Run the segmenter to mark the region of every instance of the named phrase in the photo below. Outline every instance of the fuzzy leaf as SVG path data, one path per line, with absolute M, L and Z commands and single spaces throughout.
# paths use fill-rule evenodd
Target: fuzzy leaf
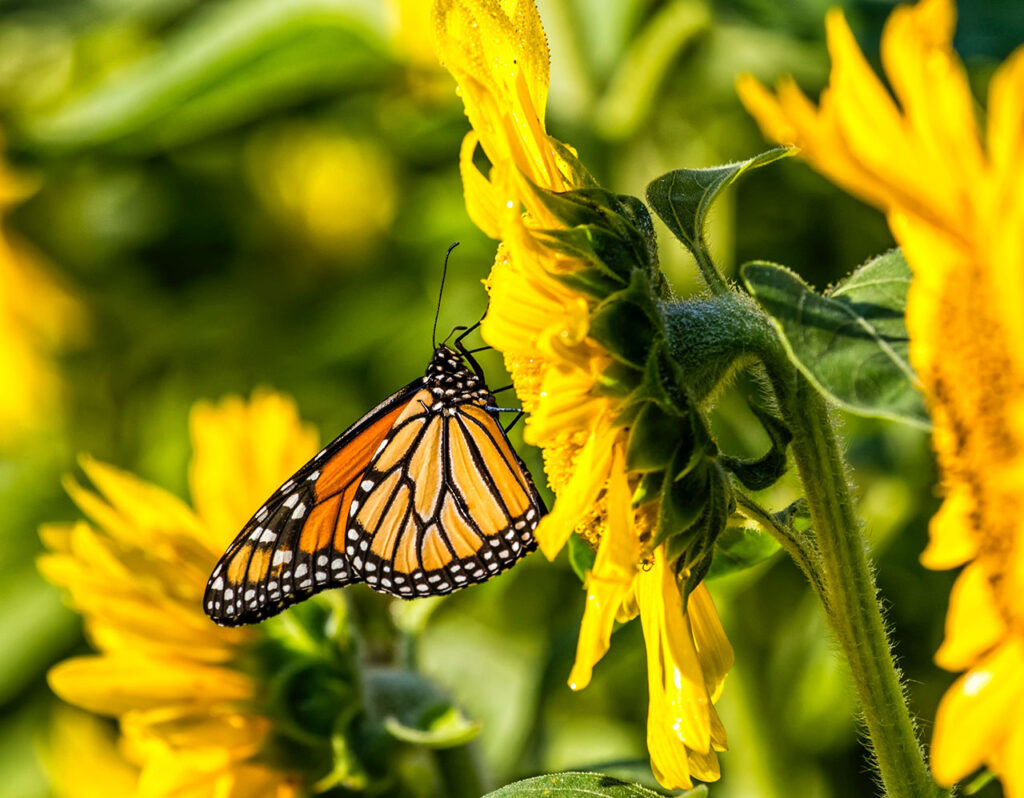
M 912 275 L 900 250 L 893 250 L 867 263 L 825 295 L 816 294 L 798 275 L 782 266 L 759 262 L 747 264 L 742 271 L 748 289 L 771 317 L 793 362 L 821 392 L 849 411 L 862 415 L 890 418 L 928 429 L 930 425 L 917 378 L 908 360 L 908 338 L 904 317 L 907 289 Z
M 659 794 L 636 784 L 632 784 L 600 773 L 578 773 L 571 772 L 538 776 L 513 783 L 487 794 L 484 798 L 539 798 L 543 796 L 551 796 L 559 798 L 583 797 L 592 798 L 655 798 Z M 693 791 L 684 794 L 695 798 L 703 793 Z
M 794 154 L 794 148 L 779 147 L 765 152 L 745 161 L 702 169 L 679 169 L 668 173 L 650 183 L 645 193 L 649 204 L 669 228 L 696 257 L 700 257 L 698 251 L 704 249 L 703 230 L 708 211 L 715 198 L 727 187 L 748 171 Z

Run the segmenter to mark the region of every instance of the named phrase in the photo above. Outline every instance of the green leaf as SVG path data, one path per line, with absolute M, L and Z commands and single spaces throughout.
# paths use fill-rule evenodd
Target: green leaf
M 625 363 L 643 369 L 655 339 L 660 321 L 650 295 L 649 281 L 645 272 L 633 269 L 629 286 L 607 298 L 592 314 L 590 322 L 590 335 L 606 348 L 608 352 Z
M 670 229 L 699 260 L 705 248 L 703 241 L 703 230 L 708 210 L 719 193 L 748 171 L 794 154 L 796 149 L 780 147 L 765 152 L 745 161 L 702 169 L 679 169 L 668 173 L 650 183 L 645 193 L 649 204 Z
M 390 735 L 403 741 L 434 748 L 445 748 L 461 745 L 475 737 L 480 731 L 480 724 L 467 719 L 432 682 L 415 672 L 388 668 L 369 668 L 365 673 L 366 705 L 371 717 L 378 719 Z
M 761 531 L 744 527 L 728 527 L 717 539 L 712 564 L 706 576 L 707 579 L 714 579 L 745 570 L 770 558 L 781 548 L 780 544 L 770 535 Z
M 771 442 L 771 447 L 767 453 L 760 458 L 749 460 L 723 455 L 719 459 L 720 463 L 734 474 L 745 487 L 753 491 L 764 490 L 780 479 L 786 470 L 787 462 L 786 449 L 792 438 L 792 433 L 783 421 L 775 416 L 773 412 L 760 406 L 756 402 L 751 405 L 752 411 L 762 424 Z
M 974 795 L 997 778 L 995 772 L 986 767 L 967 784 L 963 788 L 964 795 Z
M 600 773 L 589 773 L 567 772 L 534 777 L 513 783 L 487 794 L 484 798 L 529 798 L 545 796 L 558 796 L 566 798 L 570 796 L 616 798 L 657 798 L 658 794 L 639 785 L 629 783 Z M 693 798 L 703 793 L 692 791 L 684 794 Z
M 690 452 L 695 444 L 689 415 L 669 414 L 660 406 L 653 402 L 647 402 L 642 405 L 640 410 L 630 427 L 626 453 L 626 466 L 629 471 L 657 471 L 667 468 L 671 463 L 676 450 L 684 446 Z
M 900 251 L 895 249 L 865 264 L 824 296 L 815 293 L 798 275 L 779 265 L 757 262 L 746 265 L 741 272 L 749 290 L 771 317 L 793 362 L 820 391 L 851 412 L 903 421 L 927 429 L 930 425 L 916 377 L 908 359 L 908 338 L 904 318 L 906 295 L 911 273 Z
M 658 521 L 653 544 L 655 546 L 669 539 L 675 540 L 675 545 L 688 546 L 693 536 L 687 534 L 703 515 L 708 504 L 710 476 L 708 464 L 703 461 L 679 479 L 672 479 L 671 475 L 675 467 L 666 472 L 659 510 Z M 684 459 L 678 453 L 677 458 Z
M 41 145 L 71 151 L 116 143 L 137 152 L 149 152 L 185 144 L 321 95 L 333 94 L 346 85 L 364 85 L 389 68 L 384 46 L 352 9 L 338 0 L 232 0 L 207 6 L 153 54 L 117 72 L 86 94 L 75 96 L 51 112 L 27 121 L 25 133 Z
M 581 536 L 574 532 L 570 536 L 568 545 L 569 559 L 571 566 L 581 581 L 585 584 L 588 574 L 593 567 L 596 557 L 596 553 Z
M 429 720 L 425 728 L 410 727 L 404 724 L 395 716 L 387 716 L 384 721 L 385 729 L 394 737 L 405 742 L 432 748 L 444 748 L 453 747 L 467 743 L 478 735 L 481 729 L 481 723 L 471 721 L 455 707 L 448 707 Z

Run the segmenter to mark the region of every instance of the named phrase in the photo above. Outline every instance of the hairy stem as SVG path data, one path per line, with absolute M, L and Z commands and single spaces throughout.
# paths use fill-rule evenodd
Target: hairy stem
M 806 539 L 797 531 L 780 523 L 774 516 L 749 497 L 738 490 L 735 495 L 740 513 L 758 524 L 776 539 L 805 575 L 829 613 L 829 598 L 821 568 L 819 556 L 813 542 Z
M 793 434 L 792 449 L 810 508 L 828 598 L 826 607 L 831 625 L 850 666 L 881 781 L 890 798 L 917 798 L 946 795 L 930 777 L 894 659 L 878 599 L 877 590 L 865 549 L 865 543 L 849 490 L 846 469 L 825 400 L 802 375 L 789 368 L 788 378 L 775 381 L 780 406 Z

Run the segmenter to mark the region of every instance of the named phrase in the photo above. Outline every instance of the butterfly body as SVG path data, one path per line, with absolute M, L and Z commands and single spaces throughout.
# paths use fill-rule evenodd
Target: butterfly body
M 248 522 L 220 560 L 209 581 L 203 604 L 208 615 L 223 626 L 257 622 L 322 590 L 361 581 L 380 592 L 406 599 L 448 593 L 499 574 L 536 546 L 532 533 L 545 510 L 527 469 L 511 447 L 498 420 L 493 397 L 482 378 L 467 367 L 457 352 L 443 345 L 437 348 L 424 376 L 396 392 L 349 428 L 285 482 Z

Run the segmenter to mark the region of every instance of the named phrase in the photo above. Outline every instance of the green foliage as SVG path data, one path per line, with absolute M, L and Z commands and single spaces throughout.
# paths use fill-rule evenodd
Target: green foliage
M 375 712 L 382 718 L 384 726 L 390 735 L 401 741 L 434 749 L 449 748 L 466 744 L 479 734 L 481 725 L 468 719 L 459 709 L 451 705 L 449 699 L 438 691 L 436 687 L 421 675 L 410 671 L 378 671 L 367 673 L 368 692 L 372 697 Z
M 745 161 L 701 169 L 682 169 L 674 170 L 653 181 L 647 186 L 646 195 L 650 205 L 676 236 L 700 261 L 705 256 L 707 248 L 704 238 L 704 230 L 708 212 L 712 204 L 722 191 L 749 171 L 794 154 L 795 150 L 780 147 L 765 152 Z
M 79 635 L 79 621 L 62 603 L 58 591 L 44 581 L 29 563 L 14 570 L 6 571 L 0 589 L 0 639 L 5 641 L 7 656 L 0 658 L 0 703 L 12 700 L 20 694 L 38 671 L 69 646 Z
M 273 0 L 235 0 L 207 7 L 154 54 L 114 74 L 92 90 L 31 121 L 27 133 L 41 145 L 71 151 L 115 143 L 140 154 L 190 143 L 275 110 L 333 91 L 344 85 L 367 85 L 380 76 L 385 65 L 380 56 L 382 46 L 343 3 L 326 0 L 299 0 L 282 4 Z
M 771 443 L 769 451 L 760 458 L 749 460 L 723 455 L 719 458 L 719 462 L 736 476 L 739 481 L 747 488 L 754 491 L 764 490 L 778 481 L 786 470 L 787 463 L 786 450 L 792 438 L 792 434 L 784 421 L 768 410 L 760 407 L 755 403 L 751 408 L 767 433 Z
M 582 537 L 574 532 L 570 536 L 568 544 L 568 554 L 571 567 L 582 583 L 586 583 L 588 575 L 594 564 L 596 557 L 596 553 Z
M 927 428 L 929 423 L 917 380 L 908 359 L 908 337 L 904 318 L 907 289 L 912 275 L 900 251 L 895 250 L 871 260 L 822 296 L 814 292 L 799 276 L 784 267 L 767 263 L 750 263 L 743 268 L 743 277 L 752 294 L 771 316 L 793 363 L 822 391 L 838 404 L 853 413 L 895 419 Z
M 659 794 L 635 784 L 631 784 L 612 777 L 596 773 L 559 773 L 530 778 L 513 783 L 487 794 L 487 798 L 528 798 L 532 796 L 563 796 L 567 798 L 590 796 L 605 798 L 653 798 Z M 694 791 L 685 794 L 694 798 L 702 793 Z
M 737 526 L 729 526 L 716 540 L 714 557 L 706 576 L 710 580 L 733 574 L 762 563 L 775 555 L 781 548 L 777 540 L 768 534 L 758 530 Z

